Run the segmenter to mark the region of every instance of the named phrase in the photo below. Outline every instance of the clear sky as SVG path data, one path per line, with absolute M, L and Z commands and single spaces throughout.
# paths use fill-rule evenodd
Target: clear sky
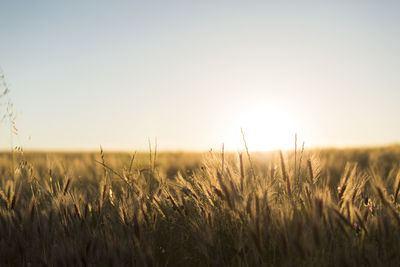
M 148 137 L 158 139 L 158 147 L 162 150 L 188 149 L 205 150 L 219 147 L 224 141 L 228 149 L 236 149 L 240 142 L 240 127 L 244 128 L 251 149 L 273 149 L 277 146 L 292 145 L 294 131 L 309 146 L 377 145 L 400 142 L 400 1 L 110 1 L 4 1 L 0 1 L 0 65 L 6 77 L 18 117 L 16 122 L 20 134 L 14 141 L 27 149 L 97 149 L 101 143 L 105 149 L 146 149 Z M 8 127 L 3 123 L 0 129 L 0 148 L 8 148 L 10 143 Z

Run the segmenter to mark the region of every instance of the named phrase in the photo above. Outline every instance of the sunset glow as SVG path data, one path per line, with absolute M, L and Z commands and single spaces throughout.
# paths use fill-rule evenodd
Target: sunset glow
M 190 1 L 176 2 L 154 1 L 125 1 L 118 3 L 100 0 L 96 1 L 65 2 L 55 1 L 5 1 L 1 4 L 0 29 L 0 67 L 9 86 L 9 98 L 14 104 L 15 124 L 19 131 L 12 143 L 32 150 L 97 150 L 100 144 L 108 150 L 147 150 L 147 140 L 157 138 L 159 150 L 183 150 L 204 151 L 224 145 L 232 150 L 243 149 L 240 127 L 244 130 L 250 150 L 267 150 L 293 147 L 295 131 L 308 147 L 384 145 L 400 143 L 400 127 L 398 121 L 400 92 L 398 71 L 400 67 L 400 30 L 399 2 L 389 1 L 382 4 L 376 1 L 260 1 L 249 3 L 245 1 Z M 9 125 L 0 123 L 0 149 L 8 149 L 10 145 Z M 3 97 L 2 108 L 9 101 Z
M 244 111 L 235 123 L 237 131 L 233 134 L 231 138 L 227 143 L 229 147 L 240 149 L 244 147 L 240 129 L 242 128 L 249 150 L 254 151 L 264 151 L 293 148 L 294 144 L 294 138 L 295 134 L 301 131 L 296 120 L 289 114 L 270 104 L 266 104 Z

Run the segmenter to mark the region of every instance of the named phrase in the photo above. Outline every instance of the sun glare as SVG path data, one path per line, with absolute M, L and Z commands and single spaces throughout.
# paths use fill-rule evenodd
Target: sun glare
M 230 141 L 233 145 L 235 149 L 243 148 L 243 141 L 240 129 L 242 127 L 249 150 L 256 151 L 264 151 L 280 149 L 288 149 L 294 147 L 294 135 L 299 131 L 297 123 L 290 114 L 270 105 L 265 105 L 253 108 L 242 114 L 235 123 L 236 125 L 236 132 Z

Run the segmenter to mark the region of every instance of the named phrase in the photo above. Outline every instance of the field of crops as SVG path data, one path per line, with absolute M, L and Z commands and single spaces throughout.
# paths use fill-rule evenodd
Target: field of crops
M 0 154 L 0 266 L 398 266 L 400 259 L 399 245 L 400 239 L 400 147 L 392 146 L 380 148 L 306 150 L 260 153 L 223 153 L 219 151 L 204 153 L 106 153 L 68 153 L 20 152 Z

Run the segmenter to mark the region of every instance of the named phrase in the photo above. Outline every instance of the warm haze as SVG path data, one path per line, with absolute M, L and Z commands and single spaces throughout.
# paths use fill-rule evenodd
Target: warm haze
M 235 150 L 242 147 L 240 127 L 244 129 L 251 150 L 266 150 L 293 146 L 294 132 L 309 146 L 350 146 L 398 143 L 400 139 L 400 128 L 398 121 L 400 92 L 398 71 L 400 67 L 400 4 L 396 1 L 268 1 L 261 2 L 231 1 L 77 1 L 2 1 L 0 5 L 0 62 L 11 91 L 10 97 L 14 103 L 20 135 L 15 141 L 27 149 L 96 150 L 101 143 L 106 149 L 146 149 L 148 137 L 157 138 L 160 150 L 205 150 L 225 143 L 226 149 Z M 4 124 L 1 129 L 0 148 L 7 149 L 10 143 L 8 129 Z
M 277 1 L 210 1 L 206 0 L 120 1 L 103 0 L 67 1 L 42 0 L 28 1 L 3 0 L 0 6 L 0 266 L 127 266 L 131 267 L 174 266 L 202 267 L 305 266 L 399 266 L 400 258 L 400 104 L 400 1 Z

